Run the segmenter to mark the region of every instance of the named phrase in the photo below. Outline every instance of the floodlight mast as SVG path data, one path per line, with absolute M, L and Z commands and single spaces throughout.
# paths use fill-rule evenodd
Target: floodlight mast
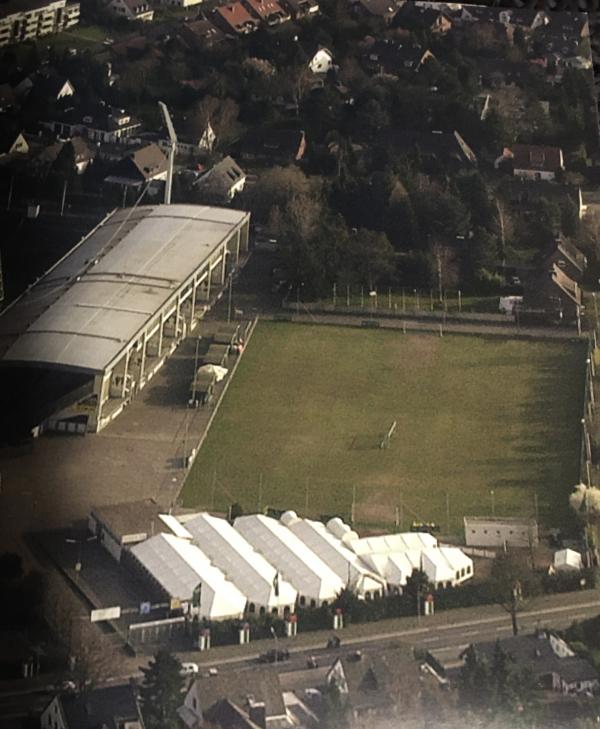
M 170 141 L 168 163 L 168 169 L 167 178 L 165 186 L 164 204 L 171 204 L 171 195 L 173 174 L 174 162 L 178 141 L 167 106 L 164 102 L 158 101 L 167 129 Z

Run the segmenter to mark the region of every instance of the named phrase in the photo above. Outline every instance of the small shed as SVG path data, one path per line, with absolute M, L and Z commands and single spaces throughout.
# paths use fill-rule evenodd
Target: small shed
M 229 344 L 218 344 L 214 343 L 209 346 L 207 352 L 203 356 L 203 364 L 211 364 L 219 366 L 223 366 L 226 364 L 229 351 Z
M 554 557 L 554 562 L 553 566 L 556 571 L 567 571 L 571 570 L 580 571 L 583 567 L 581 554 L 574 550 L 566 549 L 555 552 Z

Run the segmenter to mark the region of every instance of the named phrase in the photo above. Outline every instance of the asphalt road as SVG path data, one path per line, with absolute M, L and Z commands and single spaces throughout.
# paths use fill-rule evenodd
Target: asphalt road
M 314 643 L 290 649 L 290 659 L 278 664 L 283 689 L 316 687 L 323 682 L 327 669 L 338 656 L 360 650 L 364 655 L 397 645 L 430 650 L 448 665 L 457 662 L 460 652 L 471 643 L 494 640 L 499 637 L 506 637 L 512 634 L 510 616 L 498 606 L 494 613 L 485 617 L 444 624 L 435 624 L 428 618 L 423 617 L 418 625 L 391 632 L 346 638 L 343 630 L 339 634 L 343 642 L 338 649 L 326 649 L 325 645 L 329 635 L 325 632 L 310 635 L 315 638 Z M 520 633 L 530 633 L 537 627 L 566 628 L 575 620 L 582 620 L 597 615 L 600 611 L 600 603 L 596 592 L 578 594 L 579 600 L 574 604 L 566 606 L 559 595 L 553 600 L 562 604 L 555 605 L 551 599 L 542 607 L 520 612 L 518 620 Z M 52 685 L 39 685 L 0 692 L 0 718 L 18 717 L 41 711 L 52 695 Z M 181 660 L 199 663 L 201 673 L 207 673 L 209 668 L 215 667 L 221 672 L 251 670 L 258 665 L 256 653 L 240 657 L 222 657 L 222 653 L 217 650 L 206 654 L 192 652 L 178 655 Z M 112 685 L 126 682 L 131 677 L 141 678 L 139 667 L 148 660 L 139 658 L 122 659 L 119 668 L 107 683 Z M 307 670 L 307 658 L 315 657 L 318 665 L 316 669 Z

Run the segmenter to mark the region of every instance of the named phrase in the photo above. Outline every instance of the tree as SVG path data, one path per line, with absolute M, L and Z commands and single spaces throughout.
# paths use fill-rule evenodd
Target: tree
M 297 167 L 293 165 L 285 167 L 277 166 L 267 170 L 260 176 L 256 184 L 245 194 L 244 198 L 256 219 L 262 222 L 267 222 L 272 208 L 278 207 L 281 213 L 285 210 L 288 204 L 293 198 L 309 196 L 317 198 L 320 187 L 320 181 L 309 178 Z
M 187 116 L 187 128 L 200 138 L 205 131 L 209 122 L 216 136 L 215 143 L 215 149 L 222 149 L 232 142 L 237 136 L 239 132 L 239 125 L 238 120 L 239 108 L 236 102 L 229 98 L 218 98 L 214 96 L 206 96 L 194 106 Z
M 147 729 L 178 729 L 180 722 L 177 710 L 181 703 L 181 695 L 184 685 L 184 678 L 180 675 L 181 663 L 168 650 L 162 649 L 157 652 L 147 668 L 141 668 L 144 678 L 140 690 L 143 717 Z

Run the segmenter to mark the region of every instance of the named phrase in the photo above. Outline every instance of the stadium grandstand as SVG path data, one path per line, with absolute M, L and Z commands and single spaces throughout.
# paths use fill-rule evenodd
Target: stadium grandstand
M 140 390 L 199 321 L 248 247 L 250 214 L 242 211 L 195 205 L 156 205 L 122 209 L 110 214 L 57 263 L 0 314 L 0 364 L 6 374 L 37 369 L 38 392 L 29 401 L 46 394 L 46 403 L 34 403 L 28 423 L 43 430 L 97 432 L 107 425 Z

